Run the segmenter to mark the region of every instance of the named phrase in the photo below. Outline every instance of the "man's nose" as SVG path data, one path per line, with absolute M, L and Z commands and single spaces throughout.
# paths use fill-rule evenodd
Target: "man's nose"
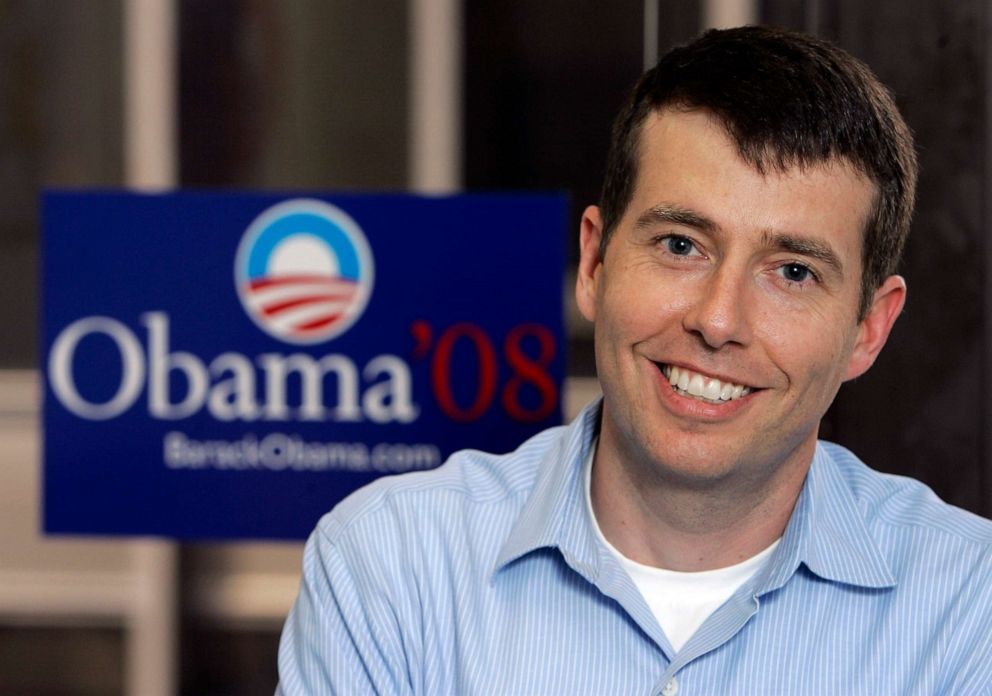
M 747 345 L 751 341 L 750 303 L 751 295 L 745 272 L 724 266 L 715 269 L 698 288 L 698 292 L 683 318 L 683 325 L 686 330 L 699 336 L 709 347 L 717 349 L 729 344 Z

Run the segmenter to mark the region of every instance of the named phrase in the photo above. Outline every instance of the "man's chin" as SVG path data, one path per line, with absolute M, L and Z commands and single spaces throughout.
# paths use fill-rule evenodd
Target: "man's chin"
M 735 462 L 711 458 L 701 459 L 697 458 L 673 457 L 668 452 L 663 461 L 657 459 L 654 467 L 659 481 L 668 487 L 673 487 L 700 492 L 717 490 L 726 488 L 742 474 L 740 465 Z

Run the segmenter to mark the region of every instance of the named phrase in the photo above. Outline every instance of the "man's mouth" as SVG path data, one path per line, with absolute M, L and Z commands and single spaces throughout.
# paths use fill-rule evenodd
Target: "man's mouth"
M 659 367 L 675 391 L 681 395 L 716 404 L 738 399 L 751 393 L 752 389 L 744 385 L 723 381 L 685 368 L 664 364 Z

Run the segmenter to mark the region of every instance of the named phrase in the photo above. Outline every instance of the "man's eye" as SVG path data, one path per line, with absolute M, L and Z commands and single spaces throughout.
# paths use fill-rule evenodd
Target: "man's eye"
M 782 266 L 779 269 L 783 277 L 790 282 L 799 283 L 803 283 L 810 279 L 815 277 L 810 268 L 802 264 L 796 263 L 790 263 Z
M 679 236 L 669 236 L 664 239 L 663 242 L 669 252 L 675 255 L 682 256 L 686 256 L 692 253 L 694 249 L 694 245 L 692 241 L 687 238 Z

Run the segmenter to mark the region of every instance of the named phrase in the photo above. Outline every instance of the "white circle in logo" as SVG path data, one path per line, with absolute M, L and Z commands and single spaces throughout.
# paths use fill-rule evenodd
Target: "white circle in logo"
M 266 210 L 254 220 L 243 235 L 235 258 L 235 285 L 243 307 L 254 323 L 271 336 L 286 342 L 303 345 L 320 343 L 341 335 L 359 319 L 370 298 L 374 282 L 373 256 L 365 236 L 355 221 L 342 210 L 330 204 L 314 199 L 295 199 L 278 204 Z

